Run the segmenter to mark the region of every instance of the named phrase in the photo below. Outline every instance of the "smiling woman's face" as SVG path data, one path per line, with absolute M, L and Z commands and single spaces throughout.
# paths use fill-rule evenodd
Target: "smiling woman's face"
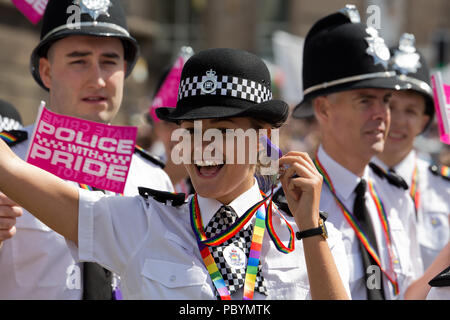
M 202 157 L 201 161 L 194 161 L 194 154 L 195 148 L 200 146 L 194 146 L 192 134 L 194 134 L 194 121 L 182 121 L 181 127 L 191 132 L 191 164 L 185 165 L 195 189 L 200 196 L 208 198 L 213 198 L 224 204 L 228 204 L 240 195 L 252 187 L 254 183 L 255 164 L 250 161 L 251 153 L 258 152 L 250 147 L 249 139 L 246 139 L 244 144 L 235 139 L 233 150 L 226 150 L 225 135 L 226 130 L 230 129 L 234 130 L 241 129 L 245 132 L 249 129 L 256 129 L 249 118 L 231 118 L 229 119 L 211 119 L 199 120 L 202 124 L 202 134 L 209 129 L 219 129 L 223 134 L 223 143 L 222 148 L 217 148 L 213 154 L 214 157 L 221 156 L 225 163 L 216 165 L 204 157 L 205 152 L 202 152 Z M 233 164 L 226 164 L 227 156 L 240 154 L 245 152 L 245 164 L 235 164 L 239 162 L 234 158 Z M 205 141 L 201 144 L 203 150 L 215 141 Z M 216 153 L 222 153 L 220 156 Z
M 413 91 L 399 91 L 394 93 L 390 102 L 391 118 L 391 125 L 386 145 L 385 152 L 406 155 L 413 149 L 415 138 L 424 130 L 430 118 L 429 116 L 425 114 L 426 106 L 425 98 L 420 94 Z

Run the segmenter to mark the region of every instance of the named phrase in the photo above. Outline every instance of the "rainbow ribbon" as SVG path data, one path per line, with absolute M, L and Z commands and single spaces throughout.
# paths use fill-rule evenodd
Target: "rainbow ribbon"
M 93 188 L 93 187 L 86 184 L 83 184 L 79 183 L 80 188 L 91 191 L 104 191 L 102 190 Z M 125 195 L 122 193 L 116 193 L 116 195 L 121 196 Z
M 394 294 L 399 295 L 399 287 L 397 277 L 394 271 L 393 266 L 394 256 L 393 252 L 389 227 L 387 216 L 384 205 L 371 180 L 368 182 L 369 192 L 375 204 L 383 229 L 383 233 L 385 237 L 388 249 L 390 260 L 390 264 L 393 275 L 391 275 L 381 266 L 381 260 L 373 246 L 370 243 L 366 235 L 361 228 L 358 222 L 354 216 L 345 206 L 337 196 L 336 191 L 326 170 L 320 162 L 317 153 L 314 162 L 317 168 L 322 175 L 325 183 L 330 190 L 334 197 L 338 206 L 343 214 L 344 217 L 354 231 L 358 239 L 360 240 L 364 247 L 374 260 L 391 283 L 393 287 Z
M 292 227 L 277 208 L 275 204 L 268 206 L 267 213 L 267 218 L 265 222 L 268 233 L 273 242 L 278 250 L 279 251 L 285 254 L 291 253 L 295 249 L 294 232 Z M 274 207 L 280 217 L 285 221 L 286 225 L 289 230 L 290 236 L 288 246 L 285 246 L 279 238 L 275 231 L 272 220 Z
M 83 184 L 79 183 L 80 188 L 91 191 L 94 191 L 94 189 L 90 186 L 86 184 Z
M 246 275 L 245 279 L 244 288 L 243 300 L 252 300 L 253 298 L 256 279 L 261 253 L 263 239 L 264 235 L 266 215 L 264 210 L 259 209 L 257 212 L 250 250 L 249 257 L 247 264 Z
M 417 214 L 420 204 L 420 199 L 419 180 L 418 169 L 417 160 L 416 160 L 413 172 L 410 190 L 410 195 L 413 200 L 415 205 L 416 213 Z
M 199 208 L 198 203 L 197 194 L 195 194 L 191 201 L 191 224 L 194 232 L 199 242 L 207 246 L 217 246 L 225 242 L 237 234 L 250 220 L 258 209 L 267 201 L 268 197 L 257 203 L 244 213 L 244 215 L 237 219 L 234 224 L 230 226 L 227 230 L 214 236 L 209 239 L 207 239 L 203 229 L 203 225 Z
M 448 177 L 450 174 L 450 167 L 444 166 L 442 166 L 441 171 L 441 175 L 445 177 Z
M 203 227 L 203 224 L 198 203 L 198 195 L 195 193 L 190 202 L 190 217 L 192 229 L 196 237 L 201 256 L 213 282 L 222 300 L 231 300 L 231 297 L 221 274 L 209 250 L 209 246 L 217 246 L 227 241 L 237 234 L 250 220 L 256 214 L 256 218 L 252 238 L 248 262 L 247 264 L 243 300 L 253 300 L 256 275 L 257 275 L 264 234 L 266 228 L 277 249 L 281 252 L 286 253 L 290 253 L 295 249 L 294 234 L 292 227 L 290 225 L 277 209 L 277 211 L 285 221 L 290 232 L 290 240 L 287 248 L 281 241 L 274 230 L 272 222 L 268 223 L 272 218 L 273 207 L 274 205 L 272 201 L 273 189 L 271 195 L 267 196 L 262 192 L 261 193 L 264 199 L 251 207 L 231 226 L 223 232 L 207 240 Z M 270 197 L 270 201 L 265 210 L 261 208 Z
M 1 132 L 0 134 L 0 138 L 2 138 L 6 143 L 10 144 L 15 142 L 19 139 L 18 138 L 6 132 Z

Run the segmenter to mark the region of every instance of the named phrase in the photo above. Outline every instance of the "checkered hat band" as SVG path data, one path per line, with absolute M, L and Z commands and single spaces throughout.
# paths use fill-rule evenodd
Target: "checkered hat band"
M 263 85 L 257 82 L 236 77 L 224 76 L 218 76 L 213 78 L 216 85 L 215 90 L 210 92 L 204 88 L 205 83 L 212 78 L 206 76 L 195 77 L 183 79 L 180 84 L 178 98 L 179 101 L 185 98 L 206 95 L 218 95 L 238 98 L 256 103 L 261 103 L 269 101 L 272 99 L 272 93 L 270 89 Z
M 1 131 L 18 130 L 23 128 L 23 127 L 17 120 L 3 116 L 3 118 L 0 114 L 0 133 Z

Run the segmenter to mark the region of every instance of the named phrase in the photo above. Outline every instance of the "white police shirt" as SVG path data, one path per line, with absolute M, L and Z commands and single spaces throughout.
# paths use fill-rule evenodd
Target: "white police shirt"
M 395 296 L 392 285 L 384 274 L 382 280 L 386 300 L 402 299 L 405 291 L 412 281 L 422 275 L 423 268 L 417 238 L 413 204 L 407 193 L 403 190 L 392 186 L 372 172 L 368 165 L 365 169 L 363 177 L 366 181 L 371 180 L 376 188 L 385 207 L 389 226 L 392 237 L 394 256 L 392 265 L 398 279 L 400 294 Z M 342 233 L 345 246 L 350 275 L 350 288 L 353 300 L 367 300 L 365 272 L 356 234 L 344 216 L 329 188 L 323 183 L 320 209 L 329 213 L 328 219 Z M 318 158 L 330 177 L 338 197 L 349 211 L 352 213 L 355 196 L 354 191 L 361 179 L 338 163 L 325 152 L 321 145 L 318 152 Z M 365 201 L 373 225 L 382 267 L 392 273 L 388 249 L 379 216 L 373 199 L 367 191 Z M 383 273 L 373 273 L 370 269 L 368 274 L 376 276 Z
M 13 238 L 5 241 L 0 252 L 0 299 L 82 299 L 82 265 L 75 262 L 64 238 L 49 228 L 24 209 L 24 215 L 16 220 L 17 233 Z M 169 178 L 165 172 L 157 166 L 134 154 L 125 188 L 124 194 L 132 196 L 138 194 L 138 187 L 143 186 L 172 192 L 173 188 Z M 25 159 L 29 143 L 29 140 L 15 146 L 13 150 L 20 158 Z M 33 132 L 33 125 L 25 129 L 30 139 Z
M 450 300 L 450 287 L 432 287 L 428 294 L 426 298 L 426 300 Z
M 88 192 L 79 189 L 80 200 L 79 209 L 79 225 L 78 252 L 80 260 L 96 262 L 121 276 L 122 292 L 125 299 L 190 299 L 194 300 L 209 299 L 216 299 L 215 289 L 201 256 L 190 222 L 189 201 L 178 207 L 158 202 L 152 198 L 134 197 L 109 197 L 97 192 Z M 262 273 L 269 296 L 254 292 L 254 299 L 310 299 L 309 284 L 302 243 L 296 240 L 294 253 L 286 254 L 279 252 L 275 247 L 266 231 L 263 240 L 261 259 Z M 347 265 L 345 261 L 345 250 L 340 234 L 331 224 L 327 223 L 329 235 L 328 243 L 337 265 L 341 277 L 349 293 Z M 236 212 L 241 217 L 249 207 L 262 199 L 257 183 L 253 187 L 229 204 Z M 221 205 L 218 201 L 199 197 L 198 201 L 203 221 L 206 225 Z M 288 241 L 289 235 L 285 223 L 276 215 L 272 221 L 281 239 Z M 242 299 L 242 288 L 232 295 L 232 299 Z M 286 218 L 297 231 L 293 218 Z
M 419 207 L 417 211 L 417 225 L 419 242 L 424 266 L 424 270 L 428 268 L 442 249 L 446 246 L 450 239 L 450 228 L 449 224 L 450 206 L 450 182 L 441 177 L 434 174 L 430 171 L 430 163 L 418 157 L 416 151 L 412 150 L 405 159 L 393 168 L 397 174 L 401 176 L 407 183 L 411 187 L 413 175 L 416 163 L 418 168 L 418 187 L 420 195 Z M 377 164 L 386 170 L 390 169 L 379 159 L 374 157 L 373 162 Z

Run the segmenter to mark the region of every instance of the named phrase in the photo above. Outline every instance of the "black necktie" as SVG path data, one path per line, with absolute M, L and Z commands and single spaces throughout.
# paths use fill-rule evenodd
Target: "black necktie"
M 353 209 L 353 213 L 366 237 L 375 250 L 378 254 L 377 244 L 372 222 L 370 218 L 369 213 L 365 204 L 365 195 L 367 187 L 366 180 L 362 179 L 355 190 L 356 195 Z M 370 275 L 367 271 L 370 266 L 376 266 L 377 264 L 372 257 L 364 247 L 360 240 L 358 241 L 361 253 L 364 269 L 366 289 L 368 298 L 368 300 L 385 300 L 382 282 L 381 280 L 379 288 L 368 289 L 367 280 Z M 380 280 L 383 278 L 380 272 Z
M 231 295 L 239 289 L 243 287 L 245 282 L 246 264 L 240 252 L 244 253 L 248 262 L 252 236 L 252 226 L 241 230 L 232 238 L 218 246 L 209 248 L 217 266 Z M 224 231 L 228 228 L 237 220 L 237 213 L 230 206 L 222 206 L 215 214 L 205 228 L 205 234 L 208 239 Z M 260 264 L 255 283 L 255 291 L 266 295 L 266 290 L 264 285 L 264 281 L 260 273 Z

